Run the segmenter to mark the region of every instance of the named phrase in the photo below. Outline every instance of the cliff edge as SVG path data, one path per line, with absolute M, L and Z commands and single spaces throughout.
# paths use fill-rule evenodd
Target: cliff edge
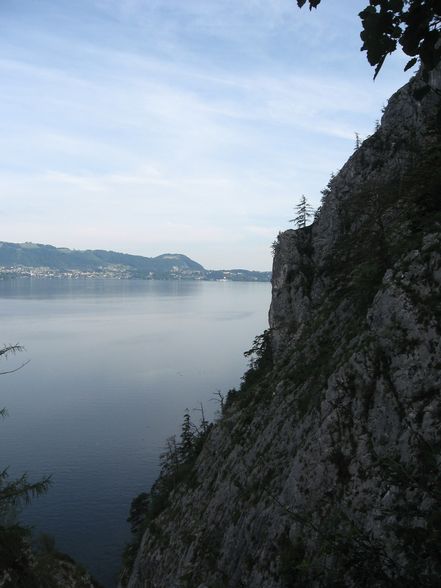
M 417 76 L 390 98 L 378 130 L 361 145 L 325 190 L 322 208 L 312 226 L 281 233 L 275 245 L 270 330 L 257 341 L 251 369 L 244 377 L 241 390 L 229 392 L 219 421 L 205 430 L 203 442 L 181 468 L 162 473 L 169 483 L 155 486 L 146 501 L 138 530 L 140 544 L 122 582 L 131 588 L 215 588 L 317 586 L 353 587 L 438 586 L 441 575 L 440 539 L 441 535 L 441 293 L 441 118 L 440 71 L 433 73 L 429 87 Z

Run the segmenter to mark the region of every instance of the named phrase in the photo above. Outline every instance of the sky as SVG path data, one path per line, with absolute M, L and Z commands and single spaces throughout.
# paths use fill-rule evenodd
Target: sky
M 321 191 L 354 150 L 356 132 L 363 138 L 372 133 L 386 101 L 410 76 L 402 71 L 407 59 L 398 53 L 389 57 L 376 80 L 361 47 L 359 13 L 368 0 L 324 0 L 317 10 L 298 9 L 295 0 L 53 0 L 0 0 L 0 195 L 1 241 L 17 242 L 29 241 L 79 249 L 106 249 L 148 256 L 169 252 L 186 254 L 209 269 L 232 268 L 271 269 L 271 244 L 279 232 L 290 228 L 294 210 L 303 193 L 315 208 L 320 204 Z

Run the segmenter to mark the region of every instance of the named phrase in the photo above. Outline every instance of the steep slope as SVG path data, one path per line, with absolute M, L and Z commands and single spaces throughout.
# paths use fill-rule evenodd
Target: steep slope
M 145 499 L 138 529 L 145 529 L 130 576 L 126 573 L 124 581 L 129 587 L 186 588 L 324 586 L 438 586 L 441 575 L 440 539 L 441 535 L 441 391 L 441 119 L 440 74 L 433 74 L 430 92 L 417 76 L 390 99 L 378 131 L 363 143 L 328 187 L 319 217 L 310 228 L 280 234 L 275 249 L 270 331 L 256 341 L 254 360 L 240 390 L 230 392 L 220 420 L 206 434 L 202 448 L 195 444 L 191 457 L 182 457 L 182 447 L 165 466 L 162 477 Z

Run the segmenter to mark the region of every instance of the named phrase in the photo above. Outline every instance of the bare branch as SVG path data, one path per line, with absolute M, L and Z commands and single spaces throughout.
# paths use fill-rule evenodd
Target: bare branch
M 31 361 L 29 360 L 26 361 L 16 368 L 11 370 L 0 372 L 0 375 L 3 375 L 13 373 L 18 371 L 21 369 Z

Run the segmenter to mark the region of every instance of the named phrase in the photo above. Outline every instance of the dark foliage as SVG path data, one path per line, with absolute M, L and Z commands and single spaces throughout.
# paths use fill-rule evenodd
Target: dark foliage
M 249 394 L 254 394 L 255 391 L 253 387 L 255 383 L 260 382 L 265 374 L 270 372 L 273 366 L 273 357 L 271 343 L 271 333 L 269 328 L 260 335 L 256 336 L 250 349 L 244 353 L 245 357 L 249 358 L 249 367 L 243 376 L 241 385 L 239 390 L 231 389 L 227 394 L 223 407 L 224 412 L 229 410 L 233 405 L 237 403 L 239 408 L 246 407 L 250 404 Z
M 10 585 L 19 588 L 39 588 L 40 585 L 34 573 L 30 564 L 30 531 L 18 525 L 4 526 L 0 524 L 0 570 L 7 572 L 10 578 Z
M 296 216 L 288 222 L 293 222 L 297 228 L 305 228 L 310 220 L 314 217 L 314 210 L 309 204 L 305 196 L 306 195 L 302 195 L 298 205 L 295 208 Z
M 441 61 L 441 2 L 437 0 L 370 0 L 368 5 L 359 15 L 361 19 L 362 27 L 361 38 L 363 42 L 361 49 L 367 52 L 367 57 L 370 64 L 375 67 L 374 79 L 379 72 L 387 56 L 392 53 L 400 46 L 404 53 L 411 58 L 406 65 L 405 71 L 420 62 L 425 76 Z M 317 8 L 321 0 L 297 0 L 298 7 L 303 7 L 308 1 L 310 9 Z
M 181 486 L 196 484 L 194 468 L 193 467 L 202 449 L 204 442 L 212 427 L 205 419 L 202 406 L 199 427 L 192 422 L 188 408 L 185 412 L 179 441 L 173 436 L 167 440 L 165 451 L 161 455 L 161 469 L 159 477 L 153 485 L 149 493 L 142 493 L 133 499 L 127 521 L 130 523 L 133 536 L 132 542 L 126 546 L 123 556 L 124 569 L 120 579 L 123 584 L 127 581 L 128 573 L 132 566 L 143 534 L 148 527 L 155 535 L 161 532 L 154 520 L 168 507 L 170 500 L 170 495 Z

